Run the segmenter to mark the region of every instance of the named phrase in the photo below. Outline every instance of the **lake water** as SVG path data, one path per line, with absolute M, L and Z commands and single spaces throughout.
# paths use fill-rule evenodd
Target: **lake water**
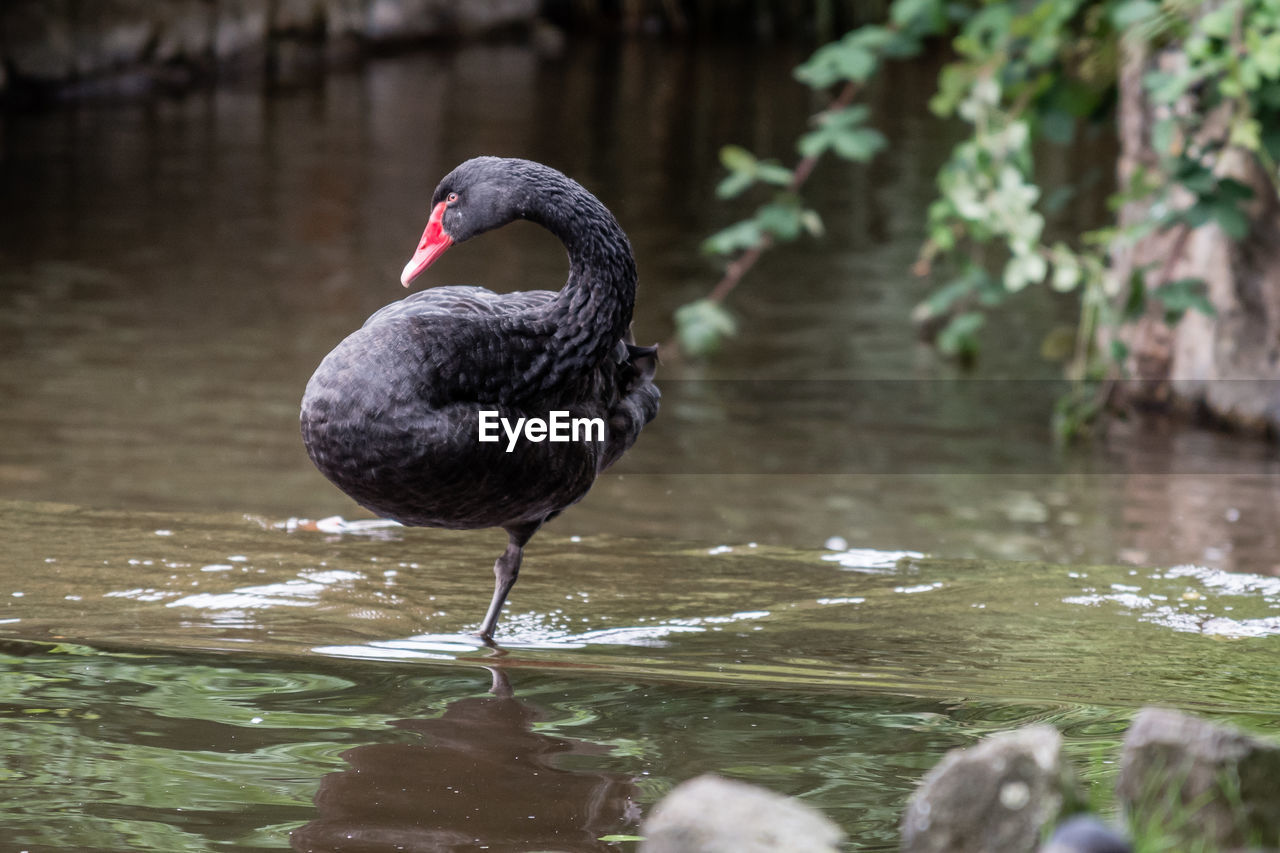
M 907 315 L 931 284 L 910 275 L 936 167 L 954 136 L 924 110 L 936 67 L 898 67 L 870 103 L 892 146 L 870 169 L 824 164 L 813 182 L 827 237 L 771 253 L 733 297 L 742 332 L 711 365 L 663 364 L 663 410 L 626 459 L 532 542 L 493 651 L 466 639 L 484 613 L 501 532 L 455 533 L 303 520 L 365 516 L 311 468 L 296 432 L 300 392 L 324 353 L 376 308 L 403 295 L 396 277 L 419 237 L 436 180 L 477 153 L 526 156 L 556 165 L 597 192 L 631 234 L 642 274 L 635 330 L 642 343 L 669 339 L 673 308 L 709 291 L 719 272 L 698 243 L 743 210 L 714 200 L 719 146 L 733 141 L 785 160 L 814 102 L 788 75 L 802 54 L 780 49 L 574 44 L 558 58 L 507 45 L 381 60 L 311 87 L 267 93 L 232 87 L 144 104 L 99 104 L 0 119 L 0 701 L 5 759 L 0 827 L 14 850 L 608 850 L 672 784 L 711 770 L 802 797 L 837 819 L 859 850 L 895 850 L 897 817 L 916 780 L 949 748 L 1031 721 L 1058 724 L 1088 780 L 1105 786 L 1125 723 L 1141 704 L 1164 703 L 1280 734 L 1280 460 L 1272 446 L 1134 421 L 1090 446 L 1060 450 L 1049 434 L 1058 367 L 1038 359 L 1040 337 L 1072 315 L 1070 304 L 1032 296 L 999 319 L 976 371 L 964 374 L 915 340 Z M 451 251 L 420 284 L 480 283 L 499 291 L 560 285 L 564 252 L 535 226 L 513 226 Z M 1111 156 L 1103 142 L 1087 140 L 1046 168 L 1079 175 Z M 1081 198 L 1067 223 L 1092 223 L 1099 199 Z

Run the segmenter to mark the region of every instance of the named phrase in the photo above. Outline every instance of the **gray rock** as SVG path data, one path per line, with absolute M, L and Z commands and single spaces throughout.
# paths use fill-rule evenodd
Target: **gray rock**
M 1061 735 L 1050 726 L 1035 726 L 989 737 L 970 749 L 950 751 L 925 777 L 910 801 L 902 822 L 902 851 L 909 853 L 1029 853 L 1037 849 L 1043 829 L 1072 807 L 1077 797 L 1073 778 L 1061 754 Z
M 844 836 L 841 830 L 822 814 L 797 800 L 755 786 L 710 775 L 705 775 L 678 785 L 654 809 L 640 829 L 645 839 L 640 845 L 640 853 L 824 853 L 837 851 Z
M 1153 827 L 1189 846 L 1206 843 L 1212 847 L 1242 847 L 1248 845 L 1280 846 L 1280 746 L 1227 727 L 1172 710 L 1145 708 L 1135 718 L 1125 738 L 1118 791 L 1135 827 Z
M 1077 815 L 1068 819 L 1058 826 L 1046 844 L 1040 849 L 1039 853 L 1132 853 L 1133 847 L 1125 838 L 1090 815 Z
M 367 53 L 371 46 L 438 40 L 474 39 L 503 29 L 529 32 L 538 18 L 539 0 L 309 0 L 63 0 L 0 0 L 0 94 L 7 89 L 78 96 L 143 92 L 157 86 L 176 88 L 202 78 L 273 74 L 276 82 L 306 81 L 330 64 L 349 64 Z

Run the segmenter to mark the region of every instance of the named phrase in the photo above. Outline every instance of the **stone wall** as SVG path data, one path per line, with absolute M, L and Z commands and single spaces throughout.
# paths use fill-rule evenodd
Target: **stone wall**
M 179 88 L 220 75 L 260 75 L 269 80 L 285 80 L 380 49 L 416 42 L 473 38 L 507 30 L 529 30 L 538 12 L 539 0 L 162 0 L 3 0 L 0 4 L 0 97 L 12 103 L 52 97 L 142 93 L 152 89 Z

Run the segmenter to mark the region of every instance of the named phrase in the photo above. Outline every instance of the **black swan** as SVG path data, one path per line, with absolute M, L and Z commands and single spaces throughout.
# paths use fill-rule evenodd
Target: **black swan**
M 569 253 L 570 273 L 560 292 L 536 290 L 500 295 L 480 287 L 439 287 L 418 292 L 379 310 L 324 358 L 307 385 L 301 408 L 302 437 L 312 461 L 329 480 L 366 509 L 408 525 L 461 529 L 503 527 L 510 542 L 495 564 L 495 592 L 478 634 L 489 643 L 505 600 L 518 575 L 524 547 L 540 526 L 586 494 L 598 474 L 621 457 L 656 413 L 660 394 L 653 382 L 657 348 L 635 346 L 629 331 L 638 277 L 629 241 L 609 210 L 586 189 L 555 169 L 527 160 L 478 157 L 460 165 L 435 188 L 427 229 L 400 279 L 405 287 L 452 245 L 521 218 L 538 223 L 560 238 Z M 550 421 L 558 411 L 566 423 L 582 424 L 583 432 L 566 441 L 529 428 L 516 440 L 496 428 L 502 418 L 510 426 L 522 418 Z M 490 440 L 480 441 L 482 415 Z

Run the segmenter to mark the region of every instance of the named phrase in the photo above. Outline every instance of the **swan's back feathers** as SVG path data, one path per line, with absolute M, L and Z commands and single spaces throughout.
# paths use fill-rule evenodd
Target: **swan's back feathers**
M 434 315 L 497 317 L 534 311 L 551 303 L 558 295 L 552 291 L 538 290 L 498 294 L 486 288 L 475 286 L 446 286 L 422 290 L 383 307 L 370 316 L 362 326 L 367 327 L 393 319 Z

